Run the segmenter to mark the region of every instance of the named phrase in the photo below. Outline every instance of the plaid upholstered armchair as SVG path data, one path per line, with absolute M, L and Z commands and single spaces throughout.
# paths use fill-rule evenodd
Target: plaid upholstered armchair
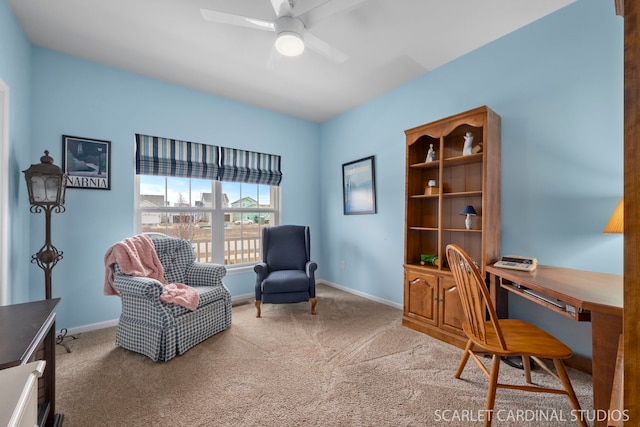
M 116 345 L 146 355 L 155 361 L 160 360 L 167 361 L 184 352 L 213 335 L 228 328 L 231 323 L 231 294 L 221 280 L 226 274 L 225 266 L 196 262 L 194 252 L 190 242 L 180 239 L 165 237 L 157 237 L 152 239 L 156 255 L 163 268 L 165 282 L 148 277 L 138 277 L 123 273 L 123 268 L 115 262 L 113 266 L 113 287 L 122 298 L 122 310 L 116 334 Z M 197 292 L 196 302 L 189 308 L 179 304 L 166 302 L 166 284 L 184 284 L 186 289 L 192 293 Z

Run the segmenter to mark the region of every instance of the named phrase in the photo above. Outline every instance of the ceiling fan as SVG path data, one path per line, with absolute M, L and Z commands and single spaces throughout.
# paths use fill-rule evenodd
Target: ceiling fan
M 266 31 L 270 31 L 276 33 L 275 47 L 278 52 L 286 56 L 297 56 L 303 53 L 306 47 L 338 63 L 346 61 L 348 56 L 319 38 L 307 30 L 319 22 L 333 15 L 346 12 L 359 6 L 368 0 L 331 0 L 297 16 L 294 11 L 295 5 L 295 0 L 270 0 L 276 16 L 275 20 L 271 21 L 206 9 L 201 9 L 202 16 L 206 20 L 218 23 L 240 26 Z

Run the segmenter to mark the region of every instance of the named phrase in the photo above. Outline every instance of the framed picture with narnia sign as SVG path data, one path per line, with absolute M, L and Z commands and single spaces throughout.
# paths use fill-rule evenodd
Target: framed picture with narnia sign
M 62 169 L 67 174 L 67 188 L 97 189 L 104 190 L 110 190 L 110 173 L 111 169 L 110 158 L 110 141 L 101 140 L 63 135 L 63 165 Z

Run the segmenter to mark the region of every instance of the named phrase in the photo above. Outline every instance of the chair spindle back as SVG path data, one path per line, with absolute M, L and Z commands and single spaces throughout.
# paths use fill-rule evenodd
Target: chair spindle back
M 498 322 L 496 313 L 490 298 L 489 292 L 480 273 L 466 252 L 454 243 L 446 246 L 446 253 L 449 265 L 458 289 L 469 331 L 479 343 L 490 343 L 499 346 L 506 351 L 506 344 Z M 487 312 L 489 316 L 489 323 L 487 323 Z

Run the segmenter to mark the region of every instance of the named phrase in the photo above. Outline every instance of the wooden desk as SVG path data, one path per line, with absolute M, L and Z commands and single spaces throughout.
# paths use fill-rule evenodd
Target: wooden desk
M 507 301 L 509 293 L 514 293 L 572 319 L 578 321 L 590 321 L 592 325 L 592 352 L 591 369 L 593 384 L 594 410 L 605 410 L 609 408 L 618 348 L 618 338 L 622 332 L 623 300 L 623 277 L 618 275 L 539 265 L 533 273 L 486 266 L 485 271 L 488 277 L 491 295 L 496 307 L 505 307 L 497 316 L 504 318 L 508 317 L 508 306 Z M 525 292 L 526 288 L 553 299 L 551 303 Z M 606 419 L 601 422 L 596 421 L 595 426 L 606 426 Z
M 61 298 L 50 299 L 20 304 L 0 306 L 0 369 L 21 365 L 37 360 L 46 360 L 45 372 L 38 382 L 38 425 L 42 427 L 61 426 L 63 421 L 63 415 L 55 413 L 55 309 Z

